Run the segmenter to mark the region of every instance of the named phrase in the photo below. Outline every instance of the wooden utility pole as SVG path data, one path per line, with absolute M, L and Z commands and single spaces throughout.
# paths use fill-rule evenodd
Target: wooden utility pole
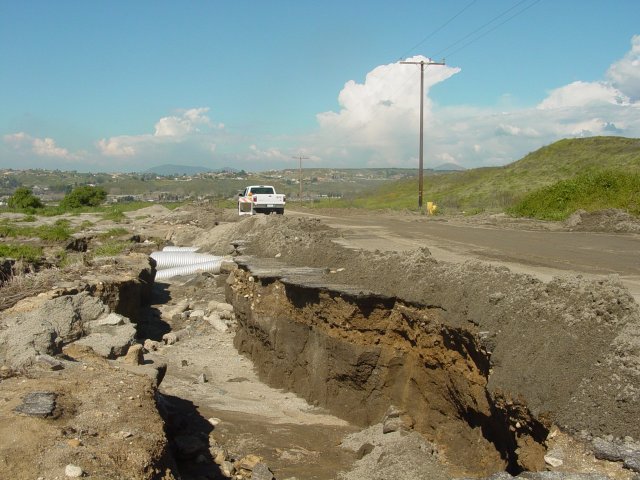
M 417 62 L 400 61 L 401 64 L 407 64 L 420 65 L 421 80 L 420 83 L 420 122 L 419 145 L 419 189 L 418 204 L 419 208 L 422 208 L 423 202 L 423 131 L 424 87 L 424 72 L 425 66 L 432 65 L 445 65 L 444 59 L 442 62 L 423 61 Z
M 300 155 L 298 156 L 294 156 L 291 158 L 295 158 L 299 159 L 299 197 L 301 200 L 302 196 L 303 190 L 302 184 L 303 186 L 302 167 L 302 160 L 305 159 L 309 159 L 309 157 L 305 157 L 305 156 Z

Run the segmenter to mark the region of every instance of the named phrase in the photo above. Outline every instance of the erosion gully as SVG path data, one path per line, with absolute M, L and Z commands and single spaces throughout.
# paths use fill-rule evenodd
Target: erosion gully
M 491 369 L 490 356 L 475 335 L 466 330 L 444 325 L 441 307 L 409 303 L 350 286 L 326 284 L 315 269 L 277 266 L 270 262 L 253 259 L 238 259 L 239 268 L 227 280 L 227 300 L 234 305 L 238 324 L 235 345 L 238 350 L 252 359 L 261 379 L 272 386 L 292 391 L 355 425 L 368 426 L 380 422 L 388 408 L 392 405 L 406 412 L 412 427 L 437 445 L 455 473 L 479 476 L 505 470 L 512 474 L 544 468 L 545 441 L 549 426 L 543 419 L 535 418 L 523 403 L 502 394 L 488 392 L 487 384 Z

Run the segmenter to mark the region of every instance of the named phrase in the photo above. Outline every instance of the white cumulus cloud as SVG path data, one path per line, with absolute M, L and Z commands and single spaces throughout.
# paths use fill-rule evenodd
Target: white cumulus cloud
M 200 108 L 195 108 L 184 111 L 180 116 L 170 116 L 161 118 L 155 125 L 154 137 L 183 137 L 194 132 L 200 132 L 202 127 L 212 127 L 211 119 L 207 115 L 209 108 L 204 107 Z
M 338 100 L 341 108 L 339 112 L 324 112 L 316 115 L 322 129 L 333 130 L 350 131 L 362 140 L 377 143 L 385 141 L 389 136 L 389 126 L 396 125 L 400 128 L 416 124 L 419 119 L 419 89 L 420 79 L 418 66 L 398 63 L 394 63 L 377 67 L 366 75 L 365 81 L 361 84 L 351 80 L 347 82 L 339 95 Z M 431 103 L 428 97 L 429 90 L 432 86 L 445 80 L 460 71 L 461 69 L 447 66 L 428 66 L 425 70 L 425 109 L 429 110 Z M 407 61 L 430 61 L 426 57 L 416 56 Z M 378 136 L 382 133 L 386 138 L 382 139 Z
M 223 123 L 214 124 L 208 115 L 209 107 L 201 107 L 178 111 L 178 115 L 173 115 L 160 118 L 155 125 L 153 134 L 125 135 L 104 138 L 96 142 L 96 146 L 101 154 L 108 157 L 124 158 L 147 154 L 161 150 L 169 144 L 182 144 L 189 148 L 197 148 L 211 152 L 215 152 L 217 145 L 214 138 L 224 127 Z
M 353 80 L 347 82 L 337 98 L 341 109 L 337 112 L 331 111 L 319 113 L 316 117 L 320 127 L 313 140 L 315 144 L 314 151 L 321 151 L 324 158 L 342 155 L 348 157 L 366 158 L 367 165 L 382 165 L 407 166 L 411 156 L 415 156 L 415 147 L 419 121 L 420 81 L 419 66 L 409 64 L 393 63 L 376 67 L 366 75 L 364 83 L 359 83 Z M 460 71 L 456 66 L 426 66 L 424 75 L 425 97 L 424 101 L 425 115 L 425 129 L 430 124 L 432 117 L 431 111 L 433 106 L 428 94 L 431 87 L 446 80 Z M 407 60 L 413 62 L 430 61 L 426 57 L 416 56 Z
M 61 147 L 56 144 L 55 140 L 49 137 L 41 138 L 33 137 L 24 132 L 19 132 L 12 134 L 8 134 L 4 136 L 5 143 L 13 147 L 17 151 L 24 153 L 29 152 L 41 157 L 46 157 L 67 160 L 77 160 L 81 155 L 72 153 L 68 149 Z
M 614 87 L 603 82 L 587 82 L 577 81 L 554 90 L 550 93 L 548 97 L 539 104 L 537 108 L 544 109 L 548 109 L 570 107 L 575 107 L 589 105 L 600 104 L 629 105 L 630 99 L 619 90 Z
M 611 65 L 607 73 L 607 78 L 611 85 L 618 89 L 625 95 L 635 102 L 640 101 L 640 35 L 636 35 L 632 37 L 631 45 L 631 49 L 623 58 Z
M 134 146 L 139 137 L 135 139 L 131 137 L 123 136 L 115 137 L 107 139 L 101 139 L 96 144 L 101 153 L 106 156 L 113 157 L 131 157 L 136 154 L 136 150 Z

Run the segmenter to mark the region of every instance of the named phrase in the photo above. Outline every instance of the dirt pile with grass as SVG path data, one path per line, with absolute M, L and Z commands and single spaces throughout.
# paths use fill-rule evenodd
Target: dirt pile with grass
M 631 215 L 624 211 L 619 209 L 606 209 L 592 212 L 588 212 L 584 210 L 578 210 L 571 215 L 564 223 L 567 228 L 571 231 L 580 231 L 626 233 L 640 233 L 640 217 Z

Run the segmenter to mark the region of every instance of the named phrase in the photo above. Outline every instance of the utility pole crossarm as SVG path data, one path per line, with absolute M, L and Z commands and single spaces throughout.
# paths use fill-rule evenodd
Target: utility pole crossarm
M 413 61 L 401 61 L 400 64 L 405 64 L 420 65 L 420 70 L 421 74 L 420 81 L 420 123 L 419 146 L 419 189 L 418 204 L 419 208 L 422 208 L 423 202 L 423 127 L 424 116 L 423 112 L 424 106 L 424 72 L 425 66 L 432 65 L 445 65 L 444 58 L 442 62 L 424 61 L 415 62 Z
M 416 62 L 402 61 L 398 62 L 401 64 L 405 64 L 424 65 L 438 65 L 442 66 L 446 64 L 443 58 L 442 62 L 424 61 Z

